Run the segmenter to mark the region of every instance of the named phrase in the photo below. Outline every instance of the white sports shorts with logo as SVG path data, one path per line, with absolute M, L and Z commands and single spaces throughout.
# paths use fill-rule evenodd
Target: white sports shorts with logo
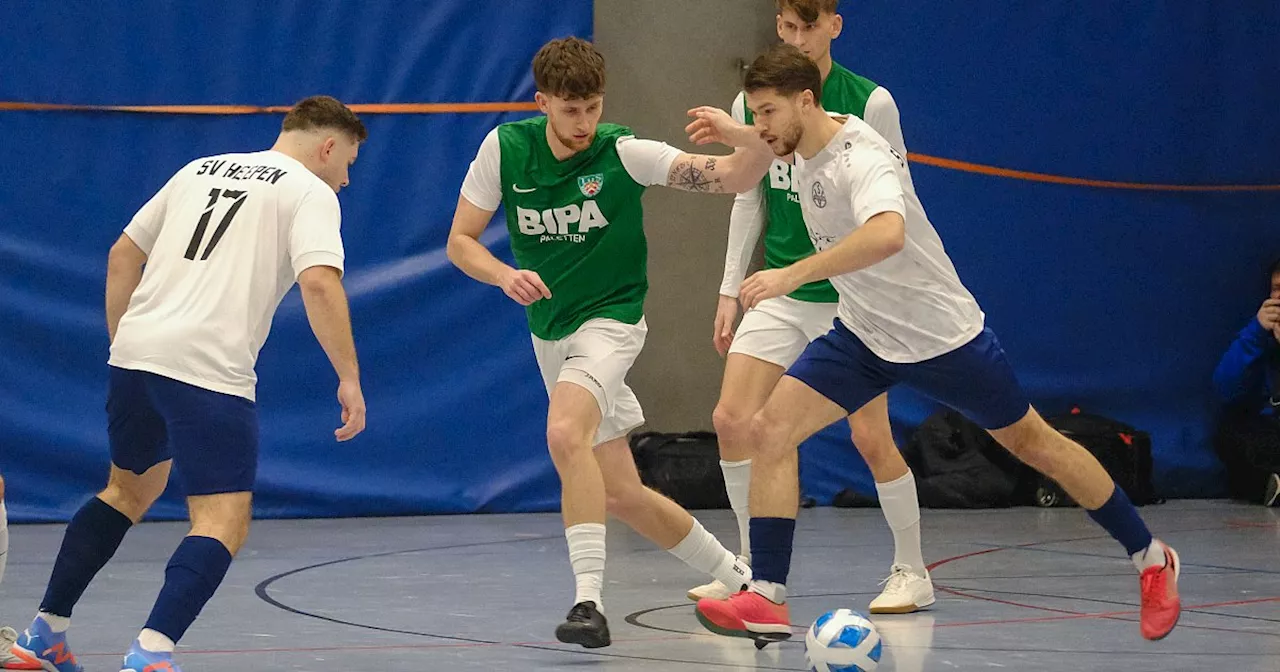
M 729 352 L 750 356 L 787 369 L 797 360 L 810 342 L 828 333 L 833 327 L 838 304 L 800 301 L 787 296 L 782 296 L 766 300 L 745 313 L 735 333 Z
M 601 422 L 596 435 L 595 446 L 624 436 L 644 423 L 644 416 L 638 400 L 624 380 L 643 347 L 647 333 L 647 326 L 643 317 L 637 325 L 629 325 L 612 319 L 598 318 L 587 321 L 572 334 L 560 340 L 548 341 L 532 336 L 535 355 L 549 395 L 557 383 L 564 382 L 579 385 L 594 395 L 601 411 Z

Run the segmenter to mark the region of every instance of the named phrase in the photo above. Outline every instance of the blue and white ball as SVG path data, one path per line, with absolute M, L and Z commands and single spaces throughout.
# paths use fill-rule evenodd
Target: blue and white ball
M 806 636 L 806 663 L 812 672 L 873 672 L 878 666 L 882 653 L 881 638 L 873 623 L 858 612 L 848 609 L 840 609 L 823 614 L 813 623 Z

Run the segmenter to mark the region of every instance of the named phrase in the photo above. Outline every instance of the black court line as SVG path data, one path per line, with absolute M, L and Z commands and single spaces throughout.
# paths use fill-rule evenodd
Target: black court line
M 741 663 L 724 663 L 709 661 L 673 659 L 613 653 L 536 644 L 513 643 L 384 627 L 339 619 L 324 615 L 308 612 L 288 605 L 270 596 L 267 589 L 279 580 L 312 570 L 355 561 L 423 552 L 498 545 L 531 541 L 545 541 L 563 539 L 562 535 L 554 535 L 495 541 L 447 545 L 360 555 L 323 562 L 291 570 L 269 577 L 255 586 L 255 594 L 267 604 L 293 614 L 344 626 L 398 634 L 491 646 L 510 646 L 516 648 L 599 657 L 722 668 L 745 668 Z M 789 672 L 802 672 L 804 668 L 773 667 L 756 665 L 753 669 Z

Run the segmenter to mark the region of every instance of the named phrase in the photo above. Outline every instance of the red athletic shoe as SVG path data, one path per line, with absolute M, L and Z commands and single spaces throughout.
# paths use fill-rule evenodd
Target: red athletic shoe
M 777 604 L 757 593 L 743 590 L 725 600 L 703 599 L 698 602 L 696 610 L 698 619 L 703 626 L 714 633 L 727 636 L 752 638 L 758 641 L 781 641 L 791 638 L 791 629 L 788 604 Z
M 1181 608 L 1177 585 L 1180 569 L 1179 557 L 1174 550 L 1165 545 L 1165 565 L 1161 567 L 1149 567 L 1140 574 L 1141 598 L 1140 620 L 1142 636 L 1149 640 L 1160 640 L 1167 636 L 1179 620 Z

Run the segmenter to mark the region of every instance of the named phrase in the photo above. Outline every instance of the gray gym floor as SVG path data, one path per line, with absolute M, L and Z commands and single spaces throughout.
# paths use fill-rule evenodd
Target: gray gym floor
M 803 670 L 803 635 L 758 653 L 748 640 L 716 637 L 702 631 L 683 592 L 704 579 L 617 522 L 609 525 L 605 602 L 615 644 L 592 652 L 554 642 L 553 631 L 571 605 L 573 583 L 557 514 L 259 522 L 223 586 L 180 646 L 180 662 L 187 672 L 240 670 L 397 671 L 488 669 L 547 670 Z M 1181 581 L 1184 611 L 1180 626 L 1163 642 L 1142 641 L 1136 621 L 1137 575 L 1119 548 L 1078 510 L 924 511 L 925 548 L 940 599 L 927 613 L 873 618 L 886 642 L 881 671 L 968 670 L 1114 670 L 1126 672 L 1188 670 L 1280 672 L 1280 510 L 1222 502 L 1181 501 L 1142 509 L 1154 532 L 1179 549 L 1184 565 Z M 847 606 L 864 612 L 891 560 L 890 536 L 878 510 L 815 509 L 802 511 L 791 578 L 792 616 L 798 633 L 823 611 Z M 134 529 L 76 610 L 71 641 L 87 671 L 116 672 L 121 653 L 147 617 L 169 554 L 186 529 L 182 524 L 153 523 Z M 11 562 L 0 592 L 0 620 L 23 628 L 37 606 L 61 537 L 62 526 L 12 527 Z M 729 511 L 694 512 L 733 549 L 737 536 Z

